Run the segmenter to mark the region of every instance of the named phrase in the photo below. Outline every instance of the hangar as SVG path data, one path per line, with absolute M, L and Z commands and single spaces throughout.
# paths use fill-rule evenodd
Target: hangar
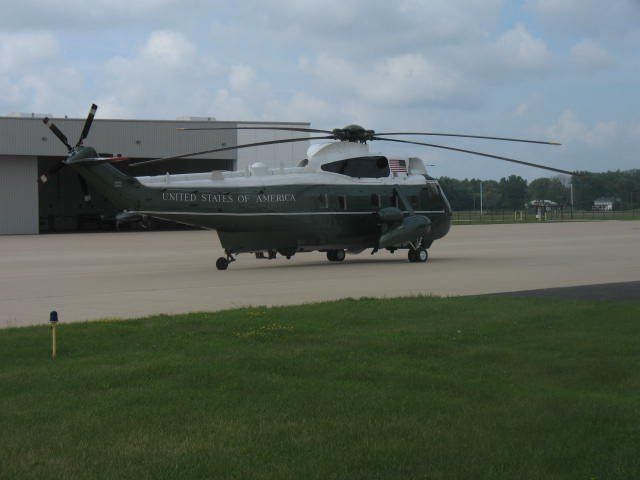
M 32 234 L 47 232 L 113 228 L 116 210 L 107 200 L 96 192 L 89 191 L 86 196 L 78 175 L 67 167 L 44 184 L 39 184 L 38 177 L 67 154 L 66 149 L 42 123 L 43 114 L 17 114 L 0 118 L 0 234 Z M 180 120 L 146 120 L 96 119 L 85 144 L 94 147 L 99 153 L 128 156 L 135 161 L 241 144 L 308 135 L 304 133 L 245 130 L 232 130 L 193 132 L 179 132 L 178 127 L 295 126 L 309 127 L 309 122 L 257 122 L 217 121 L 213 118 L 188 117 Z M 221 152 L 134 168 L 129 167 L 125 161 L 117 166 L 124 171 L 136 176 L 160 174 L 244 169 L 258 160 L 270 166 L 292 166 L 306 157 L 308 141 Z M 73 143 L 78 138 L 85 118 L 62 118 L 48 115 Z

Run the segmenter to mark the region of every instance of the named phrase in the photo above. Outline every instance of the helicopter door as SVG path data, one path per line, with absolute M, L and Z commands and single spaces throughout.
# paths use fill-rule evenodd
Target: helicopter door
M 434 207 L 436 203 L 439 196 L 437 186 L 433 184 L 428 183 L 426 186 L 421 189 L 420 200 L 421 205 L 424 205 L 430 207 Z

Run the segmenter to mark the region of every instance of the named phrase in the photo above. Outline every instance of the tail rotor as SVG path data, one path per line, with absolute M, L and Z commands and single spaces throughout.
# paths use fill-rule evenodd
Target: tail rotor
M 88 135 L 94 118 L 98 107 L 96 104 L 92 104 L 87 117 L 84 124 L 83 129 L 79 138 L 78 142 L 76 143 L 76 147 L 81 146 L 84 140 Z
M 43 120 L 43 122 L 61 142 L 66 146 L 69 153 L 70 153 L 74 150 L 68 142 L 68 139 L 47 116 Z
M 89 133 L 98 107 L 96 104 L 92 104 L 75 147 L 71 146 L 66 135 L 47 117 L 43 118 L 43 122 L 58 139 L 64 144 L 68 151 L 69 157 L 78 152 Z M 44 184 L 59 172 L 66 164 L 66 158 L 57 162 L 39 177 L 39 183 Z M 83 177 L 79 177 L 80 181 L 80 185 L 85 203 L 92 199 L 87 184 Z

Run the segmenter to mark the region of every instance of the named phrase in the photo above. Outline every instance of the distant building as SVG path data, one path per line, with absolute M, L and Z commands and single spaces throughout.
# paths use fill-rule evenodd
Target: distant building
M 528 205 L 535 211 L 536 217 L 538 219 L 546 218 L 552 216 L 559 216 L 562 212 L 562 206 L 556 202 L 549 200 L 531 200 Z
M 594 200 L 593 205 L 593 211 L 613 211 L 615 203 L 615 199 L 608 197 L 601 197 Z

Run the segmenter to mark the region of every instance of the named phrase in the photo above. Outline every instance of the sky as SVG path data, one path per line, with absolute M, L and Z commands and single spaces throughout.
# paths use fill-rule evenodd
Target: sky
M 14 112 L 31 112 L 84 117 L 92 101 L 99 105 L 98 118 L 174 119 L 181 116 L 212 116 L 222 120 L 305 121 L 317 128 L 333 128 L 355 123 L 379 131 L 427 131 L 554 140 L 564 144 L 558 147 L 428 137 L 421 140 L 476 150 L 574 170 L 598 171 L 640 168 L 640 0 L 399 0 L 244 0 L 240 2 L 181 0 L 54 0 L 4 0 L 0 24 L 0 116 Z M 554 174 L 495 160 L 425 147 L 407 147 L 377 141 L 372 150 L 421 156 L 434 176 L 498 178 L 515 173 L 529 179 Z

